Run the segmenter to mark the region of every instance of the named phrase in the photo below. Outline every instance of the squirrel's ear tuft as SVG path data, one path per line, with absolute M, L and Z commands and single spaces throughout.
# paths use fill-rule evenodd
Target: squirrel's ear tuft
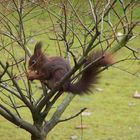
M 37 42 L 34 49 L 34 54 L 36 54 L 38 56 L 42 54 L 42 49 L 41 51 L 42 46 L 42 42 L 40 41 L 41 42 Z

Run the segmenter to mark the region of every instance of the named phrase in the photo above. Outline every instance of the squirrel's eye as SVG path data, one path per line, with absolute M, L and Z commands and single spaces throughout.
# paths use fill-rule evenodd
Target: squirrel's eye
M 32 62 L 32 64 L 33 66 L 36 62 L 34 59 Z

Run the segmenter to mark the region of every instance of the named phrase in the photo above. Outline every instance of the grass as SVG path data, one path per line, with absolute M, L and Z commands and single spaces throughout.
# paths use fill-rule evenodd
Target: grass
M 90 128 L 83 130 L 83 139 L 88 140 L 94 139 L 99 140 L 115 140 L 113 139 L 122 140 L 133 140 L 131 139 L 139 140 L 140 138 L 139 133 L 140 129 L 139 124 L 140 126 L 140 116 L 139 109 L 140 101 L 136 99 L 132 98 L 133 93 L 140 88 L 138 86 L 135 82 L 132 84 L 127 80 L 133 80 L 133 78 L 127 77 L 129 75 L 125 75 L 123 78 L 119 78 L 111 79 L 110 74 L 106 73 L 100 82 L 100 84 L 96 86 L 99 87 L 103 89 L 103 91 L 99 93 L 97 92 L 93 95 L 75 98 L 74 102 L 72 102 L 72 109 L 71 113 L 67 114 L 71 114 L 77 110 L 81 110 L 79 109 L 83 107 L 88 107 L 88 109 L 92 112 L 91 116 L 87 117 L 83 117 L 83 124 L 87 124 Z M 81 135 L 81 131 L 75 129 L 75 126 L 80 125 L 81 121 L 80 117 L 77 118 L 64 124 L 58 125 L 55 129 L 57 130 L 54 130 L 54 134 L 50 135 L 50 140 L 55 140 L 56 137 L 53 138 L 53 135 L 57 132 L 57 136 L 61 139 L 67 139 L 71 136 L 70 135 L 74 134 L 78 135 L 80 140 Z M 67 136 L 65 131 L 65 136 L 61 131 L 60 127 L 65 128 L 69 131 L 70 131 Z M 120 75 L 125 73 L 123 73 L 119 72 Z M 115 76 L 115 71 L 113 75 L 111 76 Z M 126 78 L 126 80 L 122 80 L 125 78 Z M 60 134 L 62 133 L 62 137 Z
M 139 79 L 118 70 L 111 68 L 103 73 L 99 83 L 95 86 L 102 89 L 102 91 L 98 91 L 94 90 L 94 94 L 87 96 L 77 96 L 70 105 L 64 114 L 62 118 L 65 118 L 75 113 L 84 107 L 87 107 L 91 114 L 90 116 L 82 116 L 82 123 L 88 126 L 88 128 L 83 130 L 75 129 L 75 127 L 81 124 L 81 116 L 67 122 L 58 124 L 48 136 L 48 140 L 56 140 L 60 139 L 65 140 L 69 139 L 71 135 L 76 135 L 78 138 L 83 137 L 83 140 L 89 140 L 93 139 L 100 140 L 139 140 L 140 138 L 140 113 L 139 108 L 140 104 L 140 100 L 132 98 L 133 93 L 136 91 L 140 91 L 139 83 L 140 81 Z M 30 135 L 25 131 L 11 124 L 1 117 L 0 118 L 0 134 L 1 140 L 22 140 L 29 139 Z M 25 115 L 28 114 L 24 111 Z
M 64 118 L 76 112 L 82 108 L 86 107 L 92 112 L 91 116 L 87 117 L 83 117 L 83 123 L 89 126 L 88 130 L 84 130 L 84 134 L 83 138 L 87 140 L 92 139 L 109 140 L 107 139 L 128 140 L 133 140 L 131 139 L 139 140 L 140 136 L 139 137 L 140 127 L 140 116 L 139 109 L 140 101 L 131 97 L 135 90 L 140 90 L 138 84 L 139 80 L 132 77 L 130 77 L 126 74 L 122 77 L 124 73 L 118 72 L 121 77 L 117 76 L 115 71 L 114 74 L 110 75 L 110 72 L 106 72 L 106 75 L 104 75 L 97 86 L 103 89 L 103 92 L 95 92 L 95 94 L 89 96 L 79 97 L 77 96 L 71 104 L 70 106 L 64 114 Z M 48 139 L 52 140 L 61 139 L 67 139 L 73 134 L 81 136 L 81 131 L 76 129 L 75 130 L 75 126 L 80 125 L 81 121 L 80 117 L 73 120 L 59 125 L 52 131 L 48 137 Z M 7 122 L 1 118 L 0 121 L 0 132 L 1 140 L 8 140 L 13 139 L 20 140 L 29 139 L 29 135 L 25 132 Z M 115 79 L 110 78 L 115 76 Z M 130 81 L 135 81 L 131 84 Z
M 93 94 L 81 96 L 76 96 L 61 118 L 66 118 L 76 113 L 84 107 L 87 107 L 91 114 L 90 116 L 82 116 L 84 117 L 79 116 L 76 118 L 67 122 L 58 124 L 51 132 L 48 136 L 48 140 L 68 140 L 72 135 L 76 135 L 78 140 L 80 139 L 85 140 L 140 140 L 140 100 L 132 97 L 136 90 L 140 92 L 140 85 L 139 87 L 140 80 L 139 78 L 113 67 L 112 67 L 102 73 L 99 82 L 93 90 Z M 30 134 L 24 130 L 21 129 L 10 123 L 1 116 L 0 117 L 0 140 L 25 140 L 30 138 Z M 47 24 L 47 20 L 44 20 L 44 17 L 40 16 L 41 19 L 39 23 L 35 24 L 38 20 L 33 21 L 34 24 L 31 26 L 27 21 L 26 26 L 26 30 L 30 29 L 31 33 L 36 32 L 36 29 L 40 28 L 42 24 Z M 138 62 L 132 63 L 127 62 L 121 63 L 117 66 L 127 69 L 134 71 L 139 70 L 140 66 Z M 40 39 L 49 46 L 55 46 L 54 41 L 46 40 L 50 35 L 47 34 L 34 38 L 34 42 L 28 46 L 33 49 L 33 44 Z M 123 49 L 115 56 L 117 61 L 128 51 Z M 81 124 L 81 120 L 83 125 L 84 124 L 88 126 L 88 128 L 83 130 L 74 128 Z M 24 108 L 21 112 L 26 116 L 26 120 L 30 121 L 30 116 L 28 112 Z M 54 49 L 54 47 L 49 47 L 47 51 L 48 53 L 53 55 L 57 53 Z M 138 39 L 131 45 L 138 46 L 139 44 L 139 39 Z M 102 91 L 97 91 L 96 88 L 102 89 Z M 16 51 L 19 53 L 19 50 Z

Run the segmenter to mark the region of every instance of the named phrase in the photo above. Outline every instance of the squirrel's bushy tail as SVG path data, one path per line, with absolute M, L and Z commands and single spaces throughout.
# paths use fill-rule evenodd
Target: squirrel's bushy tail
M 87 61 L 84 66 L 85 67 L 89 65 L 91 66 L 85 70 L 82 74 L 81 79 L 77 82 L 73 84 L 71 82 L 67 88 L 67 91 L 72 93 L 75 94 L 81 95 L 85 93 L 89 93 L 90 92 L 92 87 L 93 87 L 93 84 L 96 84 L 97 81 L 100 68 L 104 66 L 107 66 L 113 63 L 112 59 L 112 55 L 110 54 L 104 54 L 101 52 L 97 52 L 94 54 L 90 55 Z

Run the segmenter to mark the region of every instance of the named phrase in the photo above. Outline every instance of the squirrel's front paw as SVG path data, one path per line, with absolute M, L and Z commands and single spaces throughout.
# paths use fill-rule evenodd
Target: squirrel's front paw
M 36 80 L 36 72 L 32 71 L 28 71 L 27 75 L 27 79 L 33 81 L 35 78 Z
M 31 81 L 35 80 L 34 79 L 34 77 L 30 75 L 27 75 L 27 79 Z

